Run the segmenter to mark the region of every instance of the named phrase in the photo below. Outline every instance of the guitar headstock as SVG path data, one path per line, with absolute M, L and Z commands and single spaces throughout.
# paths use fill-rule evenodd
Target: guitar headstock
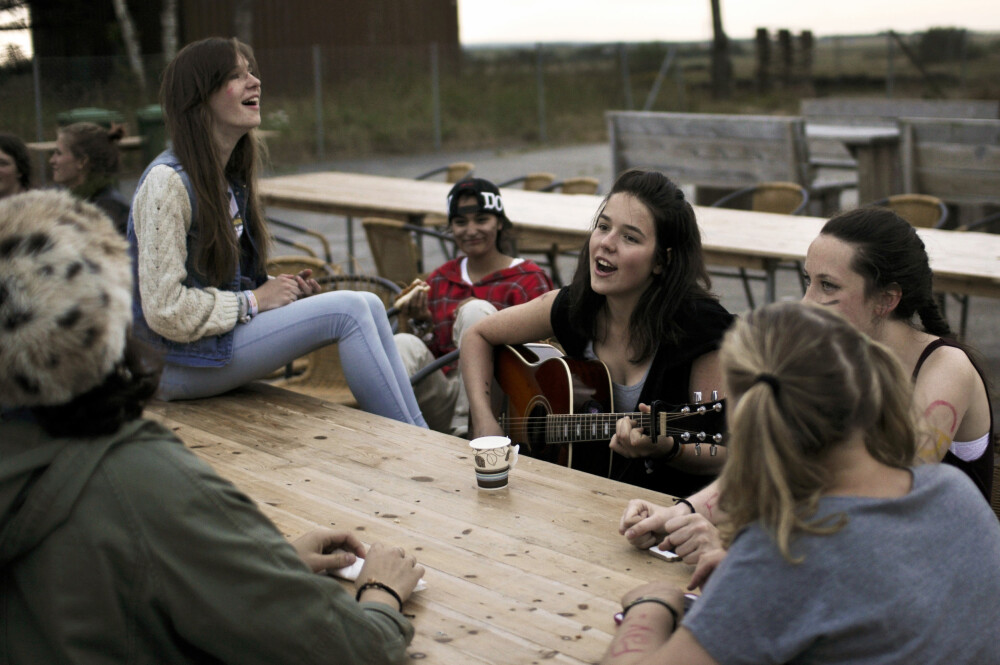
M 725 419 L 725 399 L 719 399 L 713 390 L 712 401 L 701 402 L 701 393 L 694 393 L 695 400 L 692 404 L 672 405 L 662 401 L 654 401 L 651 405 L 651 420 L 654 440 L 660 436 L 671 436 L 683 443 L 695 443 L 695 455 L 700 455 L 702 443 L 710 444 L 710 456 L 716 456 L 718 445 L 725 445 L 726 436 Z

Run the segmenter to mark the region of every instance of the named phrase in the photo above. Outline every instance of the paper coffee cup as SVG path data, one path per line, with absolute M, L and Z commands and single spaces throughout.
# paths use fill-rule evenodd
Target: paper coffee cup
M 474 452 L 474 460 L 477 483 L 480 489 L 491 490 L 500 489 L 506 487 L 509 481 L 509 471 L 516 461 L 519 445 L 510 446 L 510 438 L 503 436 L 487 436 L 474 439 L 469 443 Z

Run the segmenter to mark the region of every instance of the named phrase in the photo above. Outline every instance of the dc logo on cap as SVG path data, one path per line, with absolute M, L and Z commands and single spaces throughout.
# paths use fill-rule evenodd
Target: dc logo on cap
M 503 213 L 503 206 L 501 198 L 498 194 L 494 194 L 489 192 L 482 192 L 480 193 L 483 198 L 483 210 L 494 210 L 499 213 Z

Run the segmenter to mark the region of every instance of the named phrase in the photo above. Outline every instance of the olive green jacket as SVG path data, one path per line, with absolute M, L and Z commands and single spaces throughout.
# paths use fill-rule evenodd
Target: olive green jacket
M 88 439 L 54 439 L 30 421 L 0 421 L 0 665 L 50 663 L 262 663 L 388 663 L 402 661 L 414 629 L 401 614 L 381 603 L 357 603 L 334 579 L 311 572 L 254 502 L 216 474 L 161 425 L 147 420 L 132 421 L 112 436 Z

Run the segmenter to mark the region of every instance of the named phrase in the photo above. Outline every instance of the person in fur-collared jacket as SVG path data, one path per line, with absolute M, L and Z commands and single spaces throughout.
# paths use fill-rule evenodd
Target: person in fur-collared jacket
M 412 555 L 375 543 L 366 551 L 354 533 L 317 528 L 290 544 L 247 495 L 219 476 L 162 424 L 142 417 L 143 407 L 158 388 L 160 365 L 132 335 L 132 277 L 127 243 L 98 208 L 61 191 L 19 193 L 0 202 L 0 660 L 11 665 L 39 663 L 318 663 L 400 663 L 414 632 L 401 610 L 424 571 Z M 363 557 L 356 600 L 334 578 L 316 573 L 353 564 Z

